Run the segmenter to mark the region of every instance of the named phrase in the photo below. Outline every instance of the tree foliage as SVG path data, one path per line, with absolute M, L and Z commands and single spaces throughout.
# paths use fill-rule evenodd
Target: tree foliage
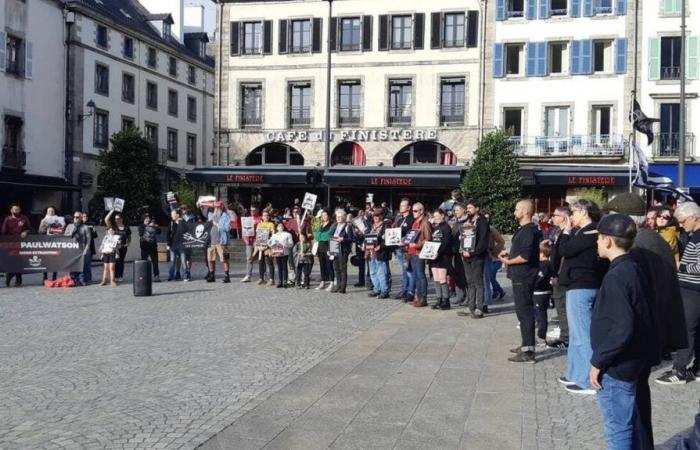
M 177 193 L 179 202 L 180 205 L 185 204 L 189 206 L 192 211 L 196 210 L 197 193 L 196 186 L 192 183 L 185 179 L 180 179 L 175 183 L 171 186 L 171 190 Z
M 98 162 L 97 192 L 91 201 L 90 210 L 94 220 L 100 221 L 105 214 L 103 197 L 118 197 L 125 200 L 125 209 L 122 214 L 130 225 L 140 223 L 140 215 L 147 211 L 157 214 L 161 209 L 161 188 L 159 176 L 159 170 L 156 160 L 157 149 L 149 141 L 144 138 L 139 130 L 131 128 L 114 134 L 110 140 L 111 148 L 100 151 Z
M 518 200 L 522 198 L 522 188 L 518 162 L 513 150 L 513 146 L 502 131 L 494 131 L 484 137 L 477 150 L 470 168 L 462 183 L 461 187 L 465 198 L 479 202 L 483 208 L 488 208 L 491 212 L 491 223 L 499 230 L 504 233 L 509 233 L 515 231 L 516 223 L 513 216 L 514 207 Z

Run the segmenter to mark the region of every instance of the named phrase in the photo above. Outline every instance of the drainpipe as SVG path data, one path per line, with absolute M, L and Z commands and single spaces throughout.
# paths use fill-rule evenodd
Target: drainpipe
M 64 143 L 64 179 L 71 184 L 73 183 L 73 133 L 71 129 L 72 118 L 73 114 L 72 109 L 72 104 L 70 96 L 70 43 L 72 27 L 74 22 L 74 17 L 69 16 L 73 13 L 68 10 L 66 3 L 62 3 L 62 10 L 63 18 L 66 25 L 64 29 L 66 54 L 65 61 L 65 97 L 64 114 L 65 120 Z M 63 211 L 73 211 L 73 198 L 74 194 L 66 191 L 63 195 Z

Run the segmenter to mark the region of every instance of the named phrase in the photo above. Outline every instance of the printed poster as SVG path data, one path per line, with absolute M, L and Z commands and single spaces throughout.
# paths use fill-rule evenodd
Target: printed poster
M 317 200 L 317 195 L 312 193 L 305 193 L 305 195 L 302 203 L 301 208 L 307 210 L 313 210 L 316 204 Z
M 419 259 L 434 260 L 437 258 L 440 246 L 440 242 L 425 241 L 419 255 Z
M 242 217 L 241 219 L 242 233 L 242 237 L 255 237 L 254 222 L 254 217 Z
M 385 246 L 398 246 L 402 243 L 401 234 L 401 228 L 399 227 L 397 228 L 389 228 L 385 230 Z

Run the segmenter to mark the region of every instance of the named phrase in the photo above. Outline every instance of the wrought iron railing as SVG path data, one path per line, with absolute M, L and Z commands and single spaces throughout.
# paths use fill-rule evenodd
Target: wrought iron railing
M 680 133 L 670 133 L 657 133 L 654 137 L 654 157 L 678 157 L 679 153 L 681 137 Z M 694 133 L 686 133 L 685 138 L 685 155 L 686 157 L 694 155 Z
M 543 136 L 533 137 L 513 136 L 509 139 L 514 145 L 515 154 L 522 157 L 556 157 L 575 156 L 622 157 L 625 152 L 625 142 L 622 135 L 574 135 L 569 137 L 557 137 Z

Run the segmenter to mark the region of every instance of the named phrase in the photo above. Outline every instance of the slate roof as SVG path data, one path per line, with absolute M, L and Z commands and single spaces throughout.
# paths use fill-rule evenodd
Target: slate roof
M 93 12 L 97 15 L 114 22 L 145 36 L 157 41 L 173 50 L 177 53 L 194 59 L 214 69 L 214 59 L 208 56 L 202 57 L 175 39 L 166 39 L 161 36 L 159 32 L 150 22 L 150 20 L 160 20 L 152 18 L 155 16 L 167 16 L 170 14 L 152 14 L 136 0 L 69 0 L 68 7 L 76 7 L 86 9 Z

